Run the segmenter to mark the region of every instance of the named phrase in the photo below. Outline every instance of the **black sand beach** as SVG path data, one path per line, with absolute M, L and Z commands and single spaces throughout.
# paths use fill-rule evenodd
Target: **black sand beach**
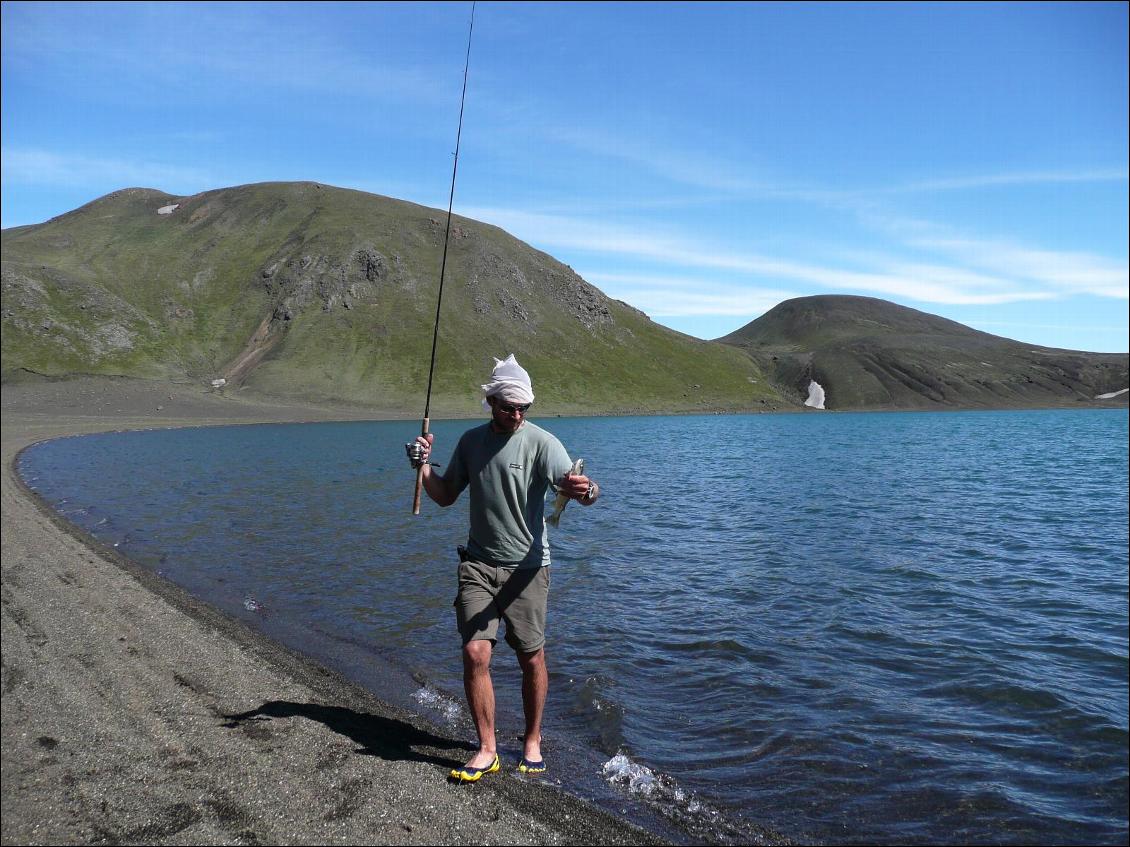
M 97 379 L 7 385 L 3 390 L 2 691 L 2 840 L 4 844 L 136 843 L 141 844 L 631 844 L 667 842 L 549 786 L 507 774 L 462 787 L 446 783 L 447 770 L 466 758 L 467 742 L 452 737 L 192 598 L 172 584 L 81 537 L 41 506 L 16 475 L 12 464 L 21 448 L 60 435 L 144 427 L 381 417 L 376 411 L 266 404 L 210 394 L 193 386 Z

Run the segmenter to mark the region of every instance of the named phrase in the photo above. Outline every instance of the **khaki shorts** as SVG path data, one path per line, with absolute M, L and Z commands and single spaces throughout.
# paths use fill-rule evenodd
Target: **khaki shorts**
M 549 567 L 523 568 L 503 568 L 469 559 L 460 563 L 458 569 L 458 592 L 455 603 L 458 627 L 464 645 L 473 640 L 487 640 L 496 643 L 500 619 L 506 622 L 505 640 L 516 651 L 526 653 L 536 652 L 544 646 L 548 596 L 550 584 Z

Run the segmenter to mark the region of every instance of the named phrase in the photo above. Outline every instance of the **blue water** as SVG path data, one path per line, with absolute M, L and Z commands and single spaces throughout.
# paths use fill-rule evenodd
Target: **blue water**
M 571 505 L 551 538 L 554 560 L 548 653 L 552 671 L 546 736 L 593 752 L 593 778 L 719 836 L 741 839 L 744 825 L 768 826 L 799 840 L 857 843 L 1091 844 L 1128 842 L 1128 417 L 1125 409 L 1015 412 L 784 415 L 541 420 L 602 485 L 603 499 L 591 509 Z M 389 658 L 411 676 L 419 709 L 466 731 L 454 621 L 454 547 L 466 534 L 466 503 L 410 516 L 412 479 L 401 446 L 417 432 L 413 422 L 229 427 L 85 436 L 37 445 L 19 459 L 23 477 L 73 522 L 214 603 L 365 680 L 366 656 Z M 521 731 L 518 678 L 504 646 L 494 664 L 505 731 Z M 442 463 L 467 422 L 439 422 L 435 458 Z

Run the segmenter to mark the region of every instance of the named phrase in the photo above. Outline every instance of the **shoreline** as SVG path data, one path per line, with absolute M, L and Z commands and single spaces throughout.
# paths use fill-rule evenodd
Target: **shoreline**
M 447 784 L 446 771 L 465 760 L 469 746 L 415 713 L 388 704 L 346 678 L 253 630 L 92 539 L 49 509 L 18 477 L 14 461 L 22 449 L 48 438 L 139 428 L 376 419 L 380 412 L 221 398 L 167 383 L 142 384 L 80 379 L 71 383 L 5 386 L 2 430 L 3 504 L 2 832 L 3 844 L 137 843 L 658 844 L 690 840 L 685 834 L 642 829 L 557 788 L 507 773 L 465 787 Z

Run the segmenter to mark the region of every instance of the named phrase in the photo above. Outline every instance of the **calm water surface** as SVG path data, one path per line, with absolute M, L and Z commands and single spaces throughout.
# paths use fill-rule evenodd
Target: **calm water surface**
M 571 505 L 551 538 L 554 560 L 549 646 L 552 671 L 547 752 L 568 750 L 612 797 L 641 798 L 692 827 L 742 841 L 747 824 L 769 826 L 800 840 L 860 843 L 1126 843 L 1128 782 L 1128 438 L 1126 410 L 991 413 L 843 414 L 542 420 L 602 484 L 603 500 L 590 510 Z M 231 427 L 86 436 L 37 445 L 21 456 L 20 473 L 69 519 L 208 600 L 388 695 L 410 689 L 416 709 L 467 733 L 453 612 L 455 547 L 466 535 L 466 503 L 410 516 L 412 478 L 401 447 L 418 429 L 410 422 Z M 518 680 L 507 647 L 495 661 L 503 734 L 521 732 Z M 443 463 L 467 422 L 440 422 L 435 457 Z M 373 675 L 375 659 L 390 660 L 411 684 Z

